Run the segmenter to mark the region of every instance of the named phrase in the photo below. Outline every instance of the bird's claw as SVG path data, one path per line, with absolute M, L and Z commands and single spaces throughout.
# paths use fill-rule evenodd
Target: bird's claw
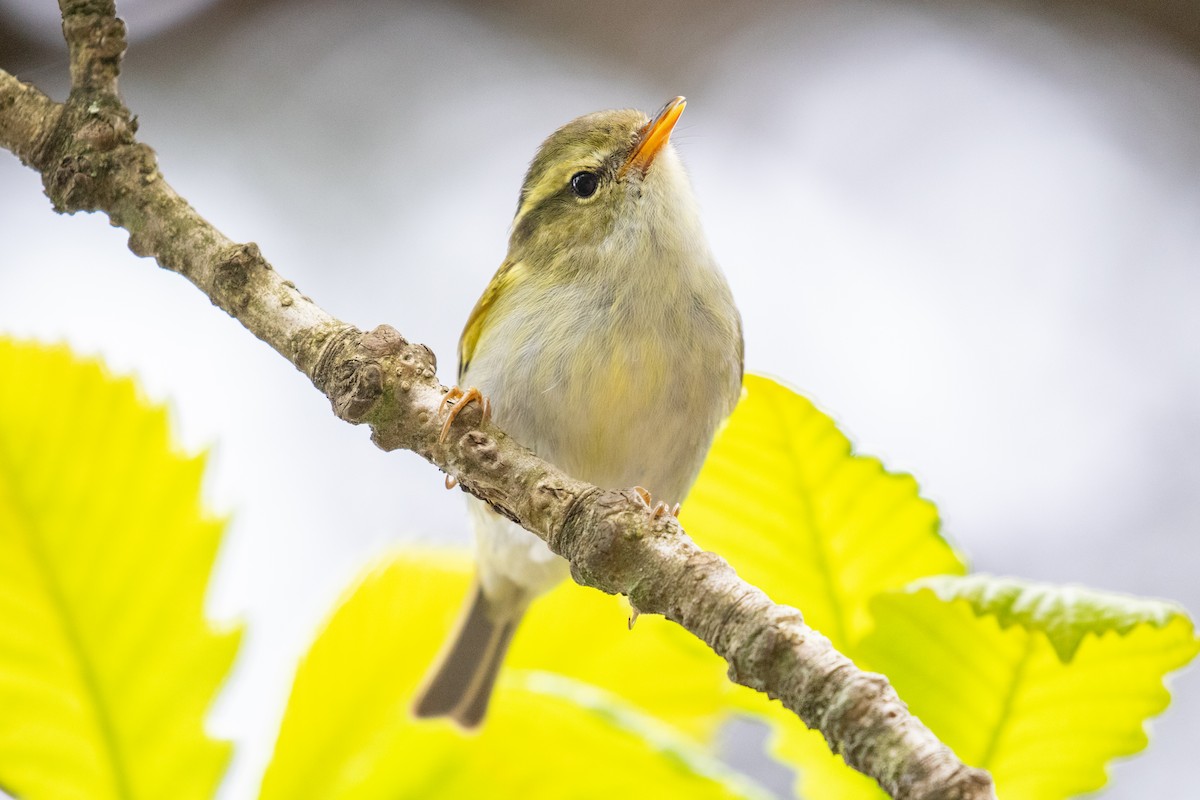
M 455 419 L 462 410 L 473 401 L 479 401 L 482 412 L 482 423 L 487 423 L 491 417 L 491 400 L 474 387 L 470 387 L 465 391 L 459 387 L 455 386 L 444 395 L 439 406 L 439 415 L 446 415 L 439 437 L 439 444 L 444 442 Z
M 646 507 L 652 509 L 652 519 L 656 520 L 668 514 L 674 517 L 678 517 L 680 508 L 680 504 L 676 503 L 673 507 L 664 502 L 653 503 L 651 492 L 640 486 L 636 486 L 632 489 L 638 496 Z

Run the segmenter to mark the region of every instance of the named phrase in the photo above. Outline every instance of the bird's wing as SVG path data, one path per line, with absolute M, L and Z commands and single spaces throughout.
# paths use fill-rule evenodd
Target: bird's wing
M 489 320 L 490 313 L 506 289 L 511 287 L 520 271 L 520 261 L 504 260 L 474 307 L 463 330 L 459 344 L 459 365 L 458 376 L 461 381 L 474 355 L 476 347 Z

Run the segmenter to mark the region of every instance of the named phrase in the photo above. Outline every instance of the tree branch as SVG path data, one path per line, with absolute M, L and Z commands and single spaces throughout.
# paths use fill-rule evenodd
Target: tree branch
M 447 441 L 440 442 L 439 404 L 446 390 L 437 380 L 434 353 L 385 325 L 365 333 L 327 314 L 274 271 L 255 245 L 234 243 L 210 225 L 161 178 L 153 151 L 135 139 L 136 123 L 116 93 L 119 64 L 125 48 L 124 25 L 116 18 L 113 3 L 100 0 L 60 0 L 71 61 L 72 91 L 66 103 L 56 104 L 36 89 L 0 70 L 0 144 L 42 175 L 45 191 L 59 212 L 100 211 L 129 232 L 130 250 L 188 278 L 217 305 L 300 369 L 329 398 L 337 417 L 371 427 L 373 441 L 384 450 L 411 449 L 459 480 L 461 486 L 547 541 L 552 550 L 568 560 L 577 583 L 626 596 L 641 613 L 659 613 L 685 627 L 729 662 L 729 678 L 781 700 L 855 768 L 874 778 L 894 798 L 933 800 L 994 798 L 990 775 L 962 764 L 902 703 L 884 676 L 862 672 L 822 635 L 806 626 L 798 610 L 775 604 L 762 591 L 740 579 L 723 558 L 697 548 L 671 516 L 656 520 L 631 490 L 606 490 L 575 480 L 482 421 L 475 406 L 464 411 Z

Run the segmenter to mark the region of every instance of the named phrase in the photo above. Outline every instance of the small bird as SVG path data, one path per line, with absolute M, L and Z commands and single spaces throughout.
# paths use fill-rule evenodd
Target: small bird
M 505 259 L 473 309 L 459 341 L 459 384 L 445 396 L 443 438 L 466 403 L 477 400 L 502 430 L 573 476 L 605 488 L 635 488 L 654 516 L 676 512 L 698 473 L 717 429 L 740 397 L 743 367 L 742 327 L 729 287 L 706 242 L 688 177 L 669 138 L 686 104 L 676 96 L 652 120 L 638 110 L 606 110 L 575 119 L 548 137 L 530 164 L 522 186 Z M 482 722 L 501 662 L 520 619 L 532 601 L 568 576 L 568 565 L 538 538 L 474 498 L 468 499 L 476 540 L 478 571 L 457 630 L 427 677 L 413 708 L 418 717 L 448 716 L 469 730 Z

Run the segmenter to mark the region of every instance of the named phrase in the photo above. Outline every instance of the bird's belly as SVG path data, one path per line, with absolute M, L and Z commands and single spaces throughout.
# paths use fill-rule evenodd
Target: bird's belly
M 671 503 L 682 501 L 701 465 L 713 433 L 728 405 L 728 382 L 734 354 L 722 352 L 718 333 L 690 323 L 686 318 L 666 319 L 660 326 L 633 328 L 609 317 L 591 328 L 580 323 L 563 330 L 546 330 L 476 360 L 465 378 L 491 397 L 497 424 L 523 443 L 573 476 L 609 489 L 643 485 L 657 498 Z

